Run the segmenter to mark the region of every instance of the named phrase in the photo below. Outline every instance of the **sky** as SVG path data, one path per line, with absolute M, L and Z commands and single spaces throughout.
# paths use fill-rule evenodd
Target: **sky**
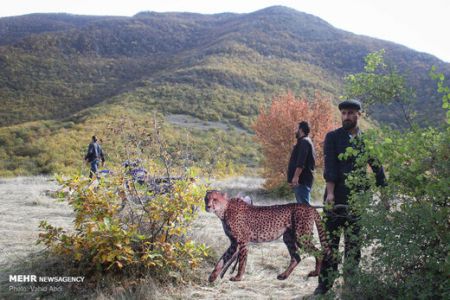
M 374 37 L 404 45 L 415 50 L 432 54 L 440 59 L 450 63 L 450 35 L 448 31 L 450 27 L 450 0 L 302 0 L 196 0 L 129 0 L 125 1 L 111 0 L 0 0 L 0 17 L 21 15 L 30 13 L 59 12 L 87 15 L 98 15 L 131 16 L 141 11 L 172 12 L 194 12 L 208 14 L 227 12 L 242 13 L 249 13 L 267 7 L 275 5 L 282 5 L 320 17 L 335 27 L 358 34 Z

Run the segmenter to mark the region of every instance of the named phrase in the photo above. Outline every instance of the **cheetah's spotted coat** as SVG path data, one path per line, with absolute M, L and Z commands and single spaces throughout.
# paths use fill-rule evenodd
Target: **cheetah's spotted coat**
M 210 283 L 217 279 L 219 273 L 223 276 L 230 264 L 237 258 L 239 262 L 238 273 L 229 280 L 236 281 L 241 280 L 245 270 L 247 255 L 247 243 L 252 242 L 258 243 L 272 241 L 282 236 L 290 254 L 291 258 L 290 264 L 284 272 L 278 275 L 278 279 L 283 280 L 287 278 L 301 260 L 297 252 L 299 246 L 308 252 L 314 252 L 316 259 L 316 268 L 307 276 L 315 276 L 319 274 L 321 261 L 318 251 L 312 243 L 313 228 L 315 223 L 317 227 L 321 244 L 323 249 L 328 249 L 325 240 L 325 233 L 321 224 L 320 216 L 314 208 L 306 205 L 296 204 L 291 204 L 267 206 L 252 206 L 237 198 L 228 199 L 226 195 L 218 191 L 208 191 L 205 197 L 205 207 L 208 212 L 213 212 L 221 219 L 225 233 L 229 237 L 231 245 L 219 260 L 209 278 Z

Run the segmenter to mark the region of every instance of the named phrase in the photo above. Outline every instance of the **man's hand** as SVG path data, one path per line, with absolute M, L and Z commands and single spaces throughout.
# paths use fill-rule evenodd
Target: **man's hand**
M 335 198 L 334 193 L 327 193 L 326 202 L 325 200 L 326 204 L 333 205 L 335 200 Z
M 293 189 L 299 185 L 299 179 L 303 169 L 299 167 L 297 167 L 293 176 L 292 180 L 289 184 Z
M 326 203 L 324 204 L 329 205 L 334 205 L 335 198 L 334 191 L 335 187 L 335 183 L 333 182 L 326 182 L 326 196 L 327 194 L 325 201 Z
M 290 187 L 294 188 L 300 184 L 298 184 L 299 180 L 299 177 L 294 177 L 292 180 L 292 182 L 289 182 Z

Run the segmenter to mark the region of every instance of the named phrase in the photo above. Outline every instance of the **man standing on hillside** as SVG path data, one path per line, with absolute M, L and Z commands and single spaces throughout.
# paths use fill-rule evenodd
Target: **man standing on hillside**
M 310 194 L 314 178 L 313 173 L 315 166 L 315 153 L 313 144 L 311 140 L 308 136 L 310 131 L 309 124 L 305 121 L 300 122 L 296 133 L 297 143 L 294 147 L 291 154 L 288 166 L 287 177 L 287 181 L 294 191 L 297 203 L 310 205 Z
M 105 160 L 104 155 L 101 147 L 97 142 L 97 138 L 96 136 L 92 136 L 92 140 L 88 147 L 87 153 L 85 157 L 85 161 L 90 163 L 90 173 L 89 177 L 92 179 L 93 175 L 97 175 L 98 170 L 98 166 L 101 160 L 103 167 Z
M 325 201 L 326 207 L 324 211 L 325 215 L 325 227 L 329 237 L 329 242 L 331 249 L 331 253 L 325 256 L 321 266 L 321 271 L 319 277 L 319 284 L 314 293 L 316 295 L 325 294 L 332 286 L 337 274 L 339 260 L 339 252 L 338 252 L 341 230 L 344 231 L 345 252 L 344 271 L 344 281 L 359 264 L 361 253 L 360 233 L 359 216 L 349 206 L 349 201 L 350 189 L 346 186 L 345 182 L 347 175 L 356 169 L 356 157 L 350 157 L 346 159 L 340 159 L 339 155 L 345 153 L 348 147 L 356 148 L 363 152 L 364 146 L 360 130 L 358 126 L 358 121 L 361 116 L 361 103 L 356 100 L 347 100 L 339 104 L 339 109 L 341 113 L 342 127 L 328 133 L 325 138 L 324 149 L 324 176 L 326 183 Z M 385 174 L 382 166 L 375 164 L 373 160 L 369 160 L 368 162 L 376 176 L 376 181 L 377 185 L 385 186 Z

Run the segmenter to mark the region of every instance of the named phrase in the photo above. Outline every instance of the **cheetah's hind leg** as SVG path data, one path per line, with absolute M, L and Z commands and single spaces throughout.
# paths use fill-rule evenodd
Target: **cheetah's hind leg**
M 297 252 L 298 247 L 297 249 L 296 241 L 295 232 L 291 230 L 289 230 L 285 232 L 283 236 L 283 240 L 287 247 L 290 255 L 291 256 L 291 260 L 289 265 L 285 271 L 277 276 L 278 281 L 279 280 L 284 280 L 288 278 L 288 277 L 299 263 L 301 259 Z
M 316 261 L 315 270 L 314 270 L 310 272 L 309 273 L 307 277 L 314 277 L 319 275 L 322 261 L 321 256 L 319 251 L 314 245 L 312 241 L 312 235 L 305 235 L 297 242 L 299 247 L 304 248 L 305 252 L 314 256 Z

